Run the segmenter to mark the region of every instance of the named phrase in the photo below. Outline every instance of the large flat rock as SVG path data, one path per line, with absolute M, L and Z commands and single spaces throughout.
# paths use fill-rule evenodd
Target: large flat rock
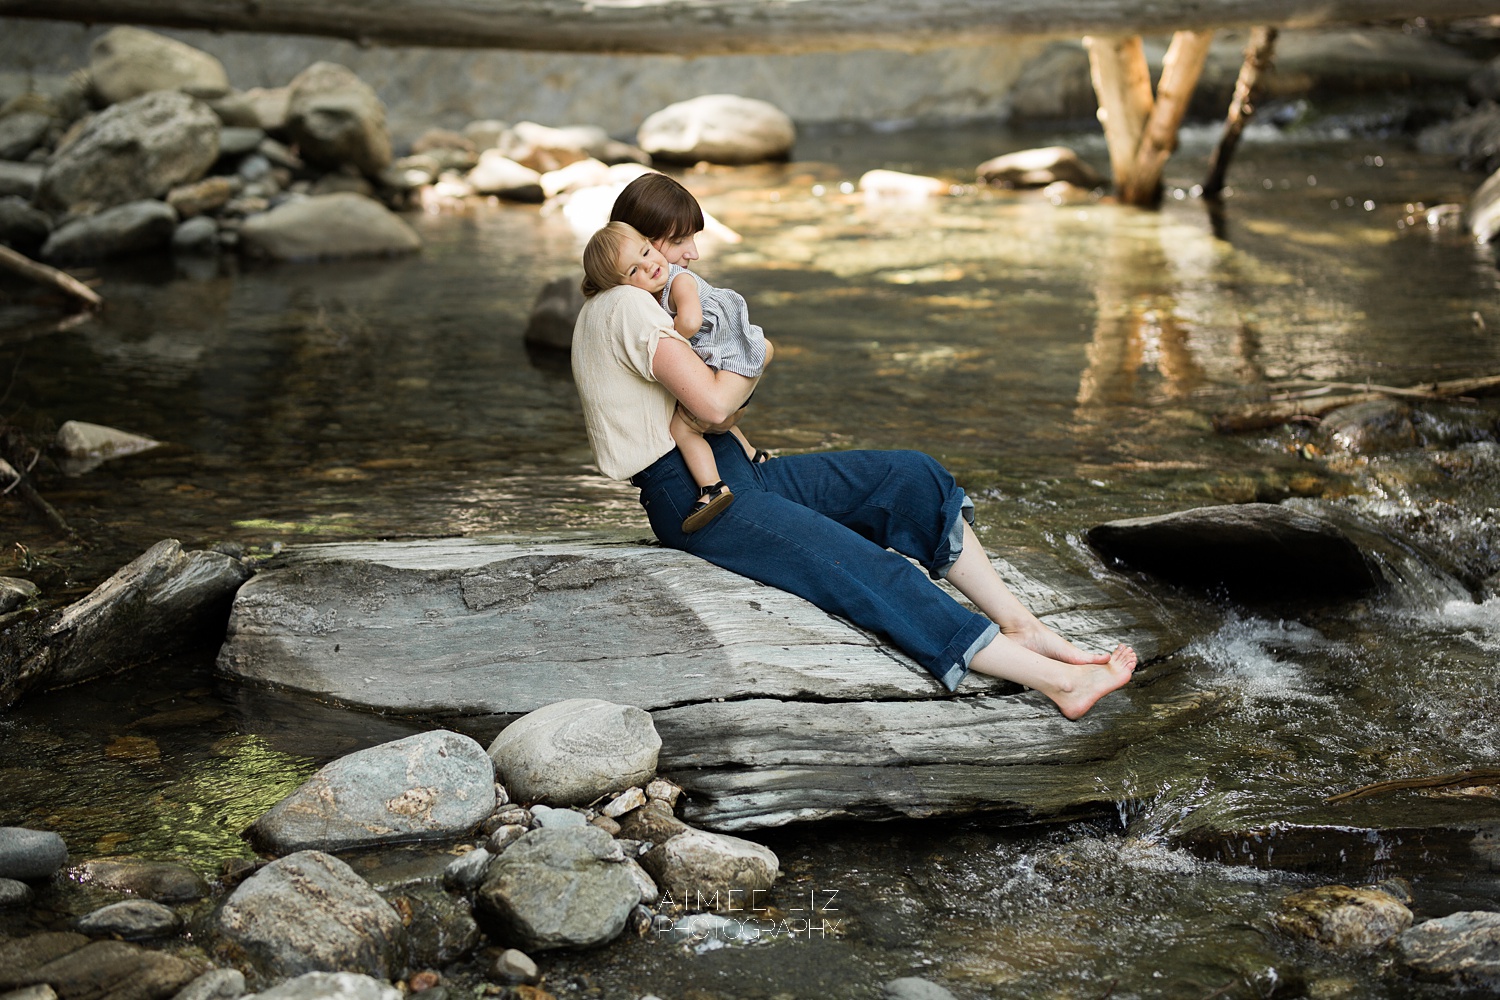
M 922 668 L 873 636 L 796 598 L 675 551 L 608 540 L 442 539 L 407 542 L 330 544 L 293 549 L 239 590 L 219 662 L 221 671 L 240 678 L 376 711 L 427 715 L 518 714 L 564 699 L 587 695 L 651 710 L 664 740 L 660 768 L 688 789 L 687 816 L 705 826 L 741 830 L 802 819 L 1003 811 L 1029 818 L 1095 811 L 1118 797 L 1105 777 L 1122 750 L 1215 710 L 1214 697 L 1137 682 L 1076 723 L 1063 719 L 1041 695 L 972 675 L 950 696 Z M 1053 627 L 1085 647 L 1108 648 L 1118 641 L 1132 642 L 1146 659 L 1166 654 L 1191 638 L 1178 614 L 1169 633 L 1165 616 L 1141 593 L 1033 558 L 1039 574 L 1025 573 L 1015 561 L 995 563 L 1014 591 Z

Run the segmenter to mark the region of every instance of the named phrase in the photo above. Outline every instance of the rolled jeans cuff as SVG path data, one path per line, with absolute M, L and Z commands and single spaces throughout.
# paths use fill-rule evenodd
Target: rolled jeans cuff
M 929 575 L 936 580 L 945 579 L 962 552 L 963 542 L 962 521 L 974 524 L 974 506 L 972 501 L 960 488 L 955 488 L 957 509 L 949 513 L 950 508 L 954 506 L 952 499 L 944 507 L 944 512 L 950 519 L 945 545 L 939 550 L 934 566 Z
M 935 668 L 931 671 L 949 692 L 953 692 L 969 672 L 969 665 L 974 655 L 997 637 L 999 633 L 999 626 L 992 622 L 986 622 L 979 630 L 979 634 L 971 639 L 949 666 L 940 674 Z M 945 654 L 952 652 L 973 633 L 971 628 L 966 627 L 949 647 Z M 976 615 L 976 626 L 984 619 Z

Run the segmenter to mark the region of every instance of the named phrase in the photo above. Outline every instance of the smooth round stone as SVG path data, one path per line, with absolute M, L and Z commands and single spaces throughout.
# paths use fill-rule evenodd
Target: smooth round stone
M 575 827 L 582 827 L 588 824 L 586 818 L 582 813 L 569 809 L 550 809 L 543 813 L 535 814 L 535 818 L 538 826 L 548 829 L 557 829 Z
M 57 833 L 17 827 L 0 827 L 0 878 L 31 880 L 48 878 L 67 863 L 68 855 L 66 845 Z

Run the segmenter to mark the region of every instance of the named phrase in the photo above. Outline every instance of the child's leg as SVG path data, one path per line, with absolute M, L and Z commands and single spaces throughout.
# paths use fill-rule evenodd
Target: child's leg
M 685 534 L 700 530 L 721 514 L 734 500 L 734 494 L 721 479 L 711 446 L 700 433 L 684 420 L 679 411 L 674 413 L 669 425 L 669 430 L 688 469 L 699 489 L 699 497 L 681 524 L 681 529 Z
M 689 471 L 699 488 L 716 485 L 721 479 L 712 448 L 700 432 L 689 425 L 678 412 L 674 412 L 669 425 L 669 430 L 681 453 Z
M 742 431 L 736 425 L 730 432 L 740 444 L 747 457 L 752 463 L 756 461 L 757 452 L 750 443 Z

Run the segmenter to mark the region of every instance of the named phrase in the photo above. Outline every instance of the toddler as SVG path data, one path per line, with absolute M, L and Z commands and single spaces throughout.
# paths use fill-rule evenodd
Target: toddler
M 758 378 L 766 365 L 766 342 L 762 328 L 750 323 L 745 299 L 733 290 L 715 288 L 684 267 L 668 264 L 660 252 L 634 228 L 623 222 L 611 222 L 595 233 L 584 250 L 584 293 L 587 297 L 624 283 L 651 292 L 673 318 L 675 328 L 710 367 L 751 379 Z M 702 529 L 733 502 L 733 493 L 720 476 L 711 446 L 690 422 L 680 404 L 668 427 L 699 490 L 698 499 L 681 525 L 687 534 Z M 754 449 L 737 426 L 730 430 L 753 463 L 766 460 L 768 453 Z

